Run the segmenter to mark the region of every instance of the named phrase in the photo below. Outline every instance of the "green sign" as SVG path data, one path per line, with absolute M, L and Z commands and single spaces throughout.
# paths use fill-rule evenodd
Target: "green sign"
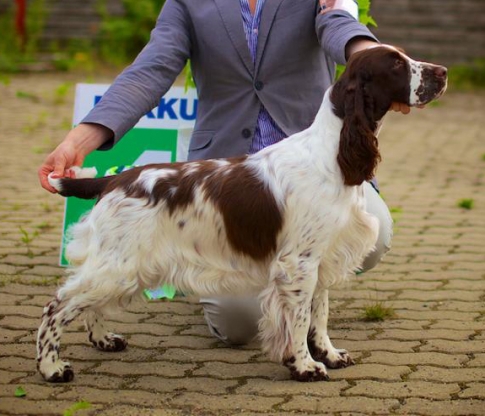
M 105 176 L 112 167 L 133 166 L 138 166 L 150 163 L 165 163 L 179 161 L 186 159 L 189 138 L 195 119 L 197 104 L 197 99 L 193 90 L 185 92 L 183 88 L 174 87 L 162 99 L 159 106 L 150 112 L 111 149 L 107 151 L 95 151 L 88 155 L 84 162 L 84 167 L 96 167 L 98 177 Z M 74 197 L 66 198 L 60 265 L 67 266 L 70 264 L 64 255 L 68 236 L 68 229 L 92 209 L 96 201 L 79 199 Z M 77 87 L 74 114 L 74 125 L 78 124 L 82 119 L 101 98 L 109 85 L 89 84 L 79 84 Z

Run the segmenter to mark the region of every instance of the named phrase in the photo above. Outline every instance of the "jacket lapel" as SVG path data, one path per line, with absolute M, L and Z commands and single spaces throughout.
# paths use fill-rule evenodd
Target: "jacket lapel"
M 263 8 L 259 30 L 257 51 L 255 68 L 257 73 L 264 51 L 269 34 L 271 28 L 277 11 L 281 4 L 283 0 L 266 0 Z
M 254 73 L 253 62 L 249 50 L 248 45 L 243 26 L 240 4 L 238 0 L 214 0 L 218 9 L 229 36 L 233 44 L 245 66 L 251 75 Z

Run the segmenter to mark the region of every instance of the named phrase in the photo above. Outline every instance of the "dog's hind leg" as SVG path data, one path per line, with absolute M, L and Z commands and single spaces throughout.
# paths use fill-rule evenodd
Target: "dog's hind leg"
M 261 294 L 263 316 L 259 325 L 263 348 L 272 358 L 283 363 L 290 369 L 292 378 L 299 381 L 316 381 L 329 379 L 324 364 L 313 359 L 308 349 L 307 336 L 310 324 L 311 302 L 317 279 L 317 266 L 309 261 L 307 253 L 300 255 L 288 254 L 279 258 L 272 267 L 269 285 Z
M 131 297 L 139 293 L 139 287 L 136 279 L 120 278 L 119 270 L 110 270 L 106 268 L 101 272 L 98 268 L 85 264 L 74 272 L 63 287 L 58 290 L 56 298 L 46 305 L 39 330 L 37 342 L 37 358 L 39 371 L 46 380 L 52 382 L 66 382 L 73 379 L 74 374 L 70 364 L 59 359 L 60 339 L 63 329 L 83 312 L 87 313 L 88 328 L 91 332 L 93 340 L 97 342 L 99 348 L 111 350 L 122 349 L 126 344 L 122 338 L 108 333 L 103 329 L 102 320 L 96 323 L 97 314 L 106 307 L 121 303 L 127 303 Z M 103 348 L 100 343 L 104 338 L 108 343 Z M 99 270 L 94 274 L 92 270 Z
M 110 332 L 105 329 L 105 324 L 103 314 L 97 310 L 92 310 L 86 313 L 85 324 L 89 336 L 89 340 L 97 349 L 108 352 L 116 352 L 124 350 L 127 346 L 127 342 L 123 336 Z
M 314 359 L 323 363 L 329 368 L 343 368 L 355 363 L 345 349 L 336 349 L 332 344 L 328 335 L 327 328 L 329 313 L 329 307 L 328 290 L 324 290 L 316 291 L 312 303 L 311 323 L 308 338 L 308 343 L 310 351 Z
M 60 339 L 63 328 L 75 319 L 82 311 L 81 305 L 73 305 L 71 302 L 67 303 L 56 297 L 45 306 L 40 327 L 38 331 L 37 344 L 37 367 L 39 371 L 46 380 L 50 382 L 67 382 L 72 380 L 74 376 L 70 363 L 59 360 Z

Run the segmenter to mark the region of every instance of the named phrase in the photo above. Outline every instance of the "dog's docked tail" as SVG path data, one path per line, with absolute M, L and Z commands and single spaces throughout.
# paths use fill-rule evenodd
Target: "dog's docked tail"
M 114 176 L 107 176 L 99 178 L 94 177 L 97 173 L 96 168 L 84 168 L 74 167 L 70 169 L 75 173 L 75 178 L 54 178 L 50 175 L 48 176 L 48 180 L 51 186 L 57 190 L 59 194 L 65 197 L 68 197 L 72 196 L 83 199 L 94 199 L 99 197 L 107 186 L 112 180 Z

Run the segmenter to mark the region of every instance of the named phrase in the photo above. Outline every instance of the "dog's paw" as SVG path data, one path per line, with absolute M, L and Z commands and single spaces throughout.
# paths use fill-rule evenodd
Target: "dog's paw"
M 302 382 L 326 381 L 330 380 L 328 375 L 324 364 L 320 362 L 314 361 L 308 361 L 299 365 L 298 366 L 294 357 L 292 357 L 284 362 L 284 365 L 288 367 L 291 372 L 291 379 Z
M 324 363 L 326 367 L 333 369 L 344 368 L 349 366 L 355 364 L 347 351 L 343 349 L 337 349 L 330 345 L 330 348 L 323 349 L 317 346 L 313 340 L 309 340 L 309 349 L 312 356 L 314 360 Z
M 347 351 L 343 349 L 333 349 L 328 352 L 325 356 L 322 361 L 328 368 L 335 369 L 344 368 L 355 364 L 355 363 Z
M 128 344 L 124 337 L 120 335 L 115 334 L 111 333 L 107 333 L 102 339 L 97 340 L 90 336 L 90 340 L 93 345 L 98 349 L 102 351 L 109 352 L 118 352 L 124 350 Z
M 72 368 L 69 362 L 65 362 L 60 360 L 55 361 L 57 362 L 46 364 L 41 363 L 38 367 L 41 374 L 46 381 L 53 383 L 61 383 L 68 382 L 72 381 L 74 377 L 74 373 Z

